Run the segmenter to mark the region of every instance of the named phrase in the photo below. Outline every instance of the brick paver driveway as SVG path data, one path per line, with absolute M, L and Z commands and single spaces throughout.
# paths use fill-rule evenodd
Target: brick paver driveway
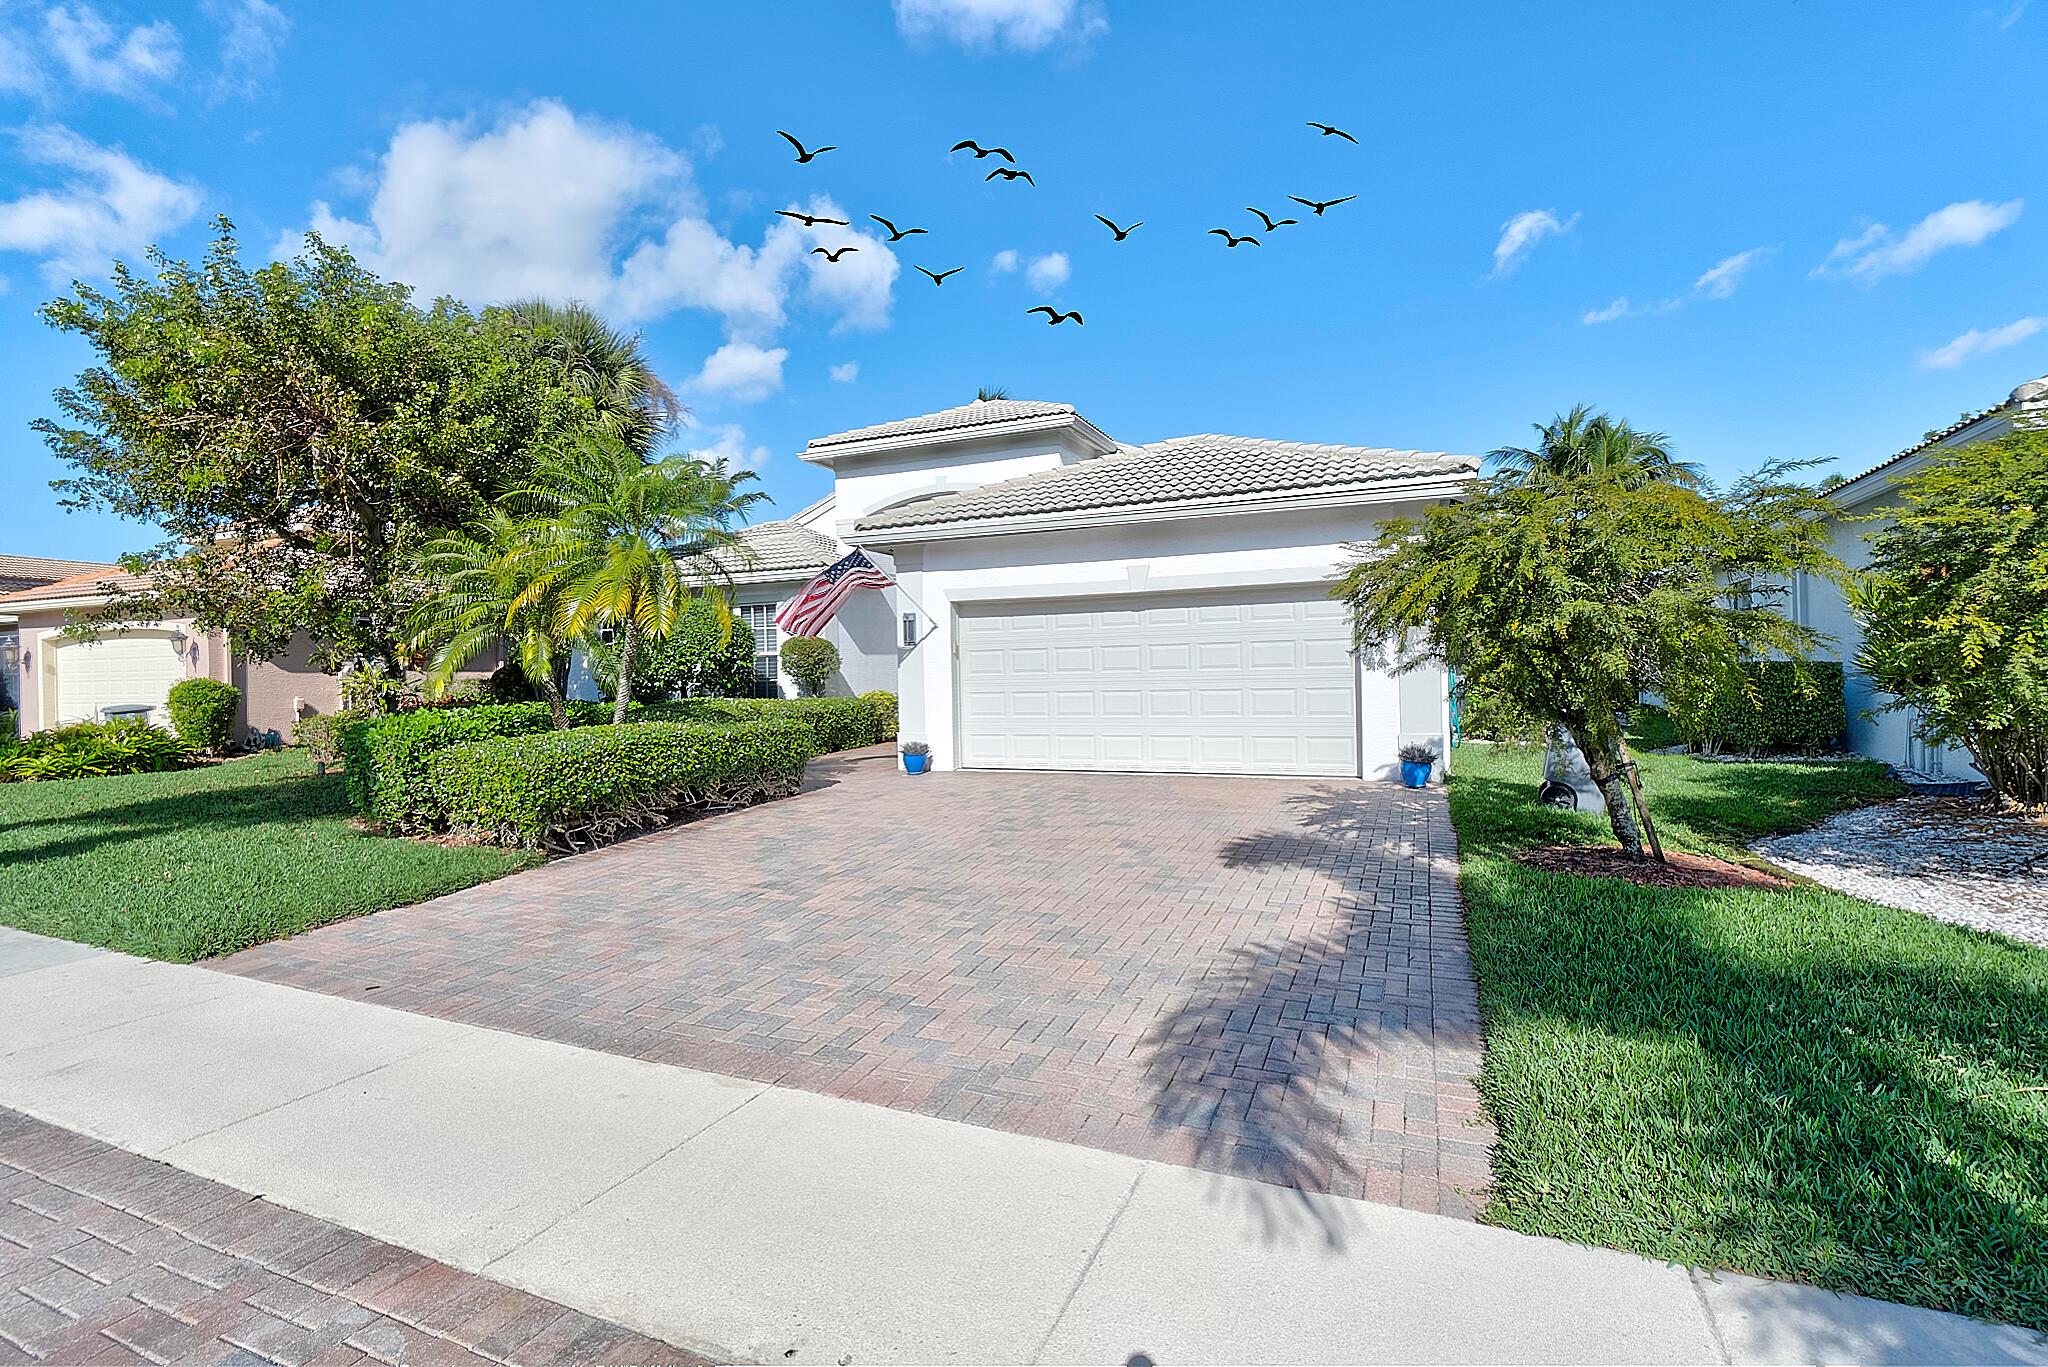
M 1383 784 L 1168 776 L 967 773 L 901 777 L 886 755 L 821 761 L 800 797 L 658 833 L 438 900 L 345 923 L 218 961 L 227 971 L 554 1040 L 1210 1169 L 1452 1214 L 1472 1214 L 1487 1178 L 1489 1142 L 1473 1084 L 1480 1051 L 1475 993 L 1454 879 L 1456 850 L 1442 795 Z

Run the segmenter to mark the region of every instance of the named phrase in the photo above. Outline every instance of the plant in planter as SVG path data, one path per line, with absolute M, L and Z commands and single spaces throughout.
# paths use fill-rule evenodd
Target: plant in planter
M 1423 788 L 1427 785 L 1438 756 L 1436 746 L 1426 743 L 1410 743 L 1401 747 L 1398 752 L 1404 785 L 1410 788 Z
M 928 770 L 930 762 L 930 748 L 927 743 L 915 740 L 903 742 L 900 748 L 904 766 L 907 773 L 915 775 L 924 773 Z

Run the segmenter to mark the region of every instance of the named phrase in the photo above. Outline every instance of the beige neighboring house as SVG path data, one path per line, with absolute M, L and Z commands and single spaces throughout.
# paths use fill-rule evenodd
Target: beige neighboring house
M 1982 777 L 1962 747 L 1932 745 L 1919 736 L 1917 718 L 1911 709 L 1879 712 L 1894 696 L 1877 689 L 1854 663 L 1862 636 L 1838 585 L 1802 576 L 1793 589 L 1793 615 L 1798 621 L 1833 638 L 1829 654 L 1843 661 L 1850 750 L 1922 774 L 1972 780 Z M 2003 401 L 1957 420 L 1828 491 L 1843 516 L 1834 526 L 1832 550 L 1843 563 L 1856 570 L 1869 562 L 1868 536 L 1885 526 L 1884 510 L 1897 501 L 1896 482 L 1939 460 L 1946 451 L 2005 435 L 2016 428 L 2048 424 L 2048 375 L 2017 386 Z
M 158 725 L 169 726 L 166 702 L 170 687 L 186 678 L 205 677 L 228 683 L 242 691 L 237 737 L 276 735 L 288 742 L 299 718 L 338 709 L 339 677 L 311 667 L 308 643 L 300 639 L 278 660 L 258 660 L 236 651 L 221 633 L 198 629 L 188 617 L 133 623 L 108 629 L 93 640 L 67 638 L 63 632 L 76 613 L 105 604 L 115 591 L 144 588 L 147 581 L 111 565 L 90 565 L 80 571 L 74 563 L 65 576 L 0 593 L 0 636 L 13 632 L 18 660 L 19 727 L 24 733 L 121 715 L 139 715 Z M 12 563 L 36 563 L 0 556 L 0 581 Z M 494 660 L 478 662 L 485 674 Z

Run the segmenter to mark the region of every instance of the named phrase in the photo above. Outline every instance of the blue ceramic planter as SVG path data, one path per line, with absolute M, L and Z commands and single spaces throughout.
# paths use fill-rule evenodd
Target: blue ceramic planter
M 1402 780 L 1405 786 L 1414 789 L 1427 787 L 1434 764 L 1427 762 L 1403 761 L 1401 765 Z
M 902 757 L 905 769 L 908 774 L 915 775 L 923 774 L 928 770 L 930 762 L 930 756 L 926 754 L 907 754 Z

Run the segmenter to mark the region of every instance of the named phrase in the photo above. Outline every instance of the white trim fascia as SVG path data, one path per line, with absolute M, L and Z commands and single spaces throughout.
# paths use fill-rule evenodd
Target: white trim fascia
M 1285 491 L 1253 498 L 1234 497 L 1155 504 L 1124 505 L 1108 508 L 1002 518 L 987 518 L 900 528 L 851 529 L 843 535 L 854 544 L 877 546 L 989 536 L 1075 530 L 1222 515 L 1240 515 L 1299 510 L 1308 511 L 1412 501 L 1437 497 L 1454 497 L 1468 488 L 1473 476 L 1421 480 L 1318 495 Z
M 23 612 L 37 612 L 55 609 L 94 608 L 106 606 L 115 600 L 110 595 L 93 595 L 82 597 L 68 597 L 49 599 L 11 599 L 0 603 L 0 614 L 18 615 Z
M 1295 567 L 1157 575 L 1138 573 L 1147 567 L 1135 566 L 1123 575 L 1025 585 L 1004 585 L 955 588 L 948 596 L 955 608 L 989 604 L 1055 602 L 1076 598 L 1139 597 L 1154 594 L 1190 593 L 1240 589 L 1275 589 L 1335 585 L 1342 568 Z
M 887 454 L 928 447 L 1041 432 L 1076 431 L 1084 445 L 1095 448 L 1096 455 L 1105 455 L 1117 449 L 1117 444 L 1078 413 L 1015 418 L 963 427 L 891 435 L 833 444 L 814 450 L 808 447 L 799 455 L 802 460 L 829 467 L 842 457 Z

